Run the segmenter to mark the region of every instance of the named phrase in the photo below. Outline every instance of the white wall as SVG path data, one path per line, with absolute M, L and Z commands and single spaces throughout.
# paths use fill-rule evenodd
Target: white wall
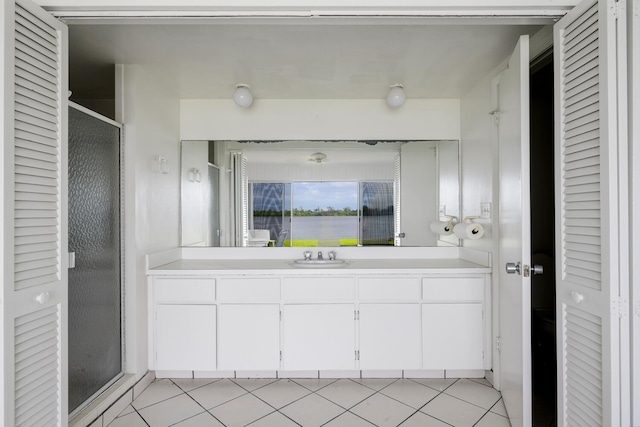
M 117 92 L 116 119 L 124 124 L 125 162 L 125 304 L 125 371 L 140 376 L 148 370 L 147 326 L 147 283 L 145 271 L 145 254 L 178 247 L 179 207 L 180 194 L 179 133 L 179 99 L 156 82 L 152 73 L 141 67 L 133 65 L 116 66 Z M 158 154 L 167 157 L 168 173 L 160 173 L 157 161 Z
M 182 140 L 315 140 L 319 139 L 338 140 L 376 139 L 381 140 L 424 140 L 459 139 L 460 127 L 460 100 L 451 99 L 407 100 L 404 106 L 394 110 L 389 108 L 382 99 L 366 100 L 339 99 L 293 100 L 258 100 L 248 109 L 239 108 L 230 100 L 182 100 L 180 111 L 180 131 Z
M 181 245 L 188 246 L 206 246 L 209 239 L 209 212 L 211 204 L 211 189 L 209 184 L 208 151 L 208 143 L 201 141 L 183 141 L 181 153 L 181 216 L 180 220 L 181 226 Z
M 632 234 L 631 239 L 631 272 L 630 281 L 632 285 L 631 292 L 631 313 L 636 315 L 630 315 L 632 335 L 631 359 L 632 363 L 631 392 L 631 424 L 635 426 L 640 425 L 640 363 L 636 363 L 640 360 L 640 316 L 637 311 L 640 306 L 640 187 L 640 3 L 636 0 L 628 0 L 629 10 L 629 62 L 630 66 L 629 73 L 631 85 L 629 89 L 630 113 L 629 117 L 630 131 L 629 139 L 630 151 L 631 192 L 630 197 Z
M 492 218 L 488 220 L 478 220 L 485 228 L 485 235 L 480 240 L 463 240 L 463 246 L 486 251 L 498 255 L 498 243 L 493 228 L 497 229 L 498 189 L 498 176 L 497 165 L 498 153 L 496 129 L 493 118 L 490 114 L 495 108 L 496 103 L 492 85 L 493 80 L 506 66 L 506 60 L 490 74 L 486 76 L 470 91 L 461 98 L 461 182 L 462 216 L 473 216 L 480 215 L 480 202 L 491 202 Z M 492 283 L 492 343 L 499 334 L 499 276 L 495 272 L 497 267 L 494 262 L 494 271 Z M 493 372 L 492 382 L 499 390 L 500 386 L 500 353 L 491 351 L 492 364 Z
M 463 240 L 463 246 L 480 250 L 493 251 L 492 230 L 495 225 L 496 214 L 498 205 L 497 174 L 497 142 L 494 137 L 495 128 L 493 118 L 490 113 L 494 108 L 492 102 L 492 79 L 505 68 L 503 63 L 461 98 L 461 175 L 462 217 L 480 215 L 480 203 L 485 202 L 492 202 L 492 218 L 488 220 L 475 220 L 485 227 L 485 234 L 483 238 L 478 240 Z
M 394 177 L 394 162 L 393 159 L 385 163 L 369 163 L 365 164 L 353 163 L 347 163 L 333 164 L 329 163 L 319 164 L 311 163 L 303 164 L 281 163 L 248 163 L 248 175 L 249 181 L 264 181 L 268 182 L 287 181 L 321 181 L 325 180 L 342 181 L 363 181 L 370 180 L 374 181 L 381 180 L 393 181 Z

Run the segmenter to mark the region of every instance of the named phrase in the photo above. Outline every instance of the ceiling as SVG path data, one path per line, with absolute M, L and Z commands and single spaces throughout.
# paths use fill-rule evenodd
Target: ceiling
M 251 84 L 254 97 L 265 99 L 363 99 L 384 98 L 390 84 L 403 83 L 408 98 L 459 98 L 504 60 L 513 49 L 520 34 L 535 34 L 540 26 L 490 25 L 438 25 L 433 23 L 421 25 L 374 25 L 302 24 L 297 21 L 289 24 L 202 24 L 74 24 L 69 26 L 71 90 L 81 98 L 113 98 L 114 89 L 113 64 L 138 64 L 154 70 L 160 82 L 176 92 L 181 99 L 229 99 L 237 83 Z

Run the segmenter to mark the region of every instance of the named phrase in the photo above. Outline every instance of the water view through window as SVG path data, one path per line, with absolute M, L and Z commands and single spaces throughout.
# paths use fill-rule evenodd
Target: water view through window
M 256 230 L 269 230 L 270 237 L 276 245 L 289 246 L 346 246 L 369 245 L 393 245 L 393 182 L 303 182 L 281 183 L 254 183 L 250 184 L 250 197 L 249 228 Z

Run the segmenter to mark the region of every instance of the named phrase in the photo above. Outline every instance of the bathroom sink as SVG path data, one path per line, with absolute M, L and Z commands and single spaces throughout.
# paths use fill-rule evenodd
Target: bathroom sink
M 296 267 L 317 268 L 328 268 L 343 267 L 348 264 L 342 259 L 298 259 L 291 264 Z

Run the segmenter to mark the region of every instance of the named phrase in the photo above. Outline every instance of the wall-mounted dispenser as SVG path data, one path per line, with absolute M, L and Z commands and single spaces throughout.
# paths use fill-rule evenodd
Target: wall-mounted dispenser
M 459 239 L 463 239 L 476 240 L 481 238 L 484 234 L 484 227 L 480 224 L 471 222 L 474 219 L 480 218 L 477 216 L 468 216 L 463 219 L 461 223 L 454 225 L 454 233 Z

